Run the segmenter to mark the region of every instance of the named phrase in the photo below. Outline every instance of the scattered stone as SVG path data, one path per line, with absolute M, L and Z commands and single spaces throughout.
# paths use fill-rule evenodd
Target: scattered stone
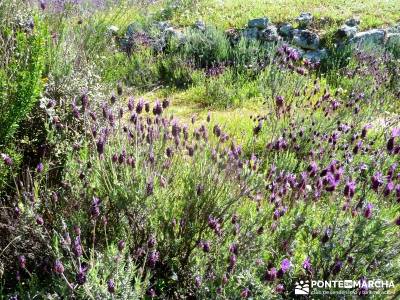
M 383 45 L 384 43 L 385 35 L 385 31 L 381 29 L 374 29 L 366 31 L 357 33 L 350 41 L 352 44 L 356 44 L 359 46 L 364 46 L 372 44 L 377 45 Z
M 305 28 L 309 26 L 312 22 L 313 18 L 312 14 L 308 12 L 302 12 L 299 17 L 296 18 L 296 20 L 299 24 L 300 29 L 301 28 Z
M 118 35 L 119 28 L 116 26 L 112 25 L 108 27 L 107 30 L 108 33 L 115 36 Z
M 265 29 L 268 26 L 269 20 L 267 17 L 262 17 L 264 18 L 259 18 L 253 19 L 248 21 L 248 27 L 251 28 Z
M 349 39 L 354 37 L 357 33 L 358 31 L 357 27 L 345 25 L 344 25 L 338 30 L 337 34 L 339 38 L 345 38 Z
M 139 23 L 135 22 L 130 24 L 129 24 L 126 30 L 125 36 L 126 38 L 130 38 L 134 36 L 139 32 L 143 32 L 142 26 Z
M 248 39 L 257 39 L 259 35 L 259 30 L 256 28 L 248 28 L 244 29 L 242 34 L 243 36 L 244 37 Z
M 287 37 L 288 37 L 292 35 L 293 27 L 290 23 L 286 23 L 282 24 L 279 28 L 279 32 L 282 36 Z
M 306 51 L 304 55 L 303 54 L 303 59 L 306 59 L 312 62 L 319 62 L 325 58 L 326 58 L 328 54 L 326 49 L 324 47 L 323 49 L 313 50 Z
M 361 21 L 360 20 L 358 17 L 353 17 L 345 21 L 345 25 L 349 26 L 350 27 L 355 27 L 359 25 Z
M 197 20 L 194 25 L 195 28 L 202 31 L 205 31 L 206 27 L 206 26 L 205 22 L 201 20 Z
M 161 22 L 158 22 L 155 24 L 158 29 L 162 32 L 164 32 L 167 28 L 171 28 L 172 27 L 169 22 L 163 21 L 159 21 Z
M 293 43 L 297 46 L 303 48 L 303 49 L 316 50 L 318 49 L 320 43 L 320 39 L 318 35 L 315 33 L 309 30 L 299 30 L 297 29 L 293 31 Z
M 280 36 L 279 36 L 277 31 L 277 27 L 273 25 L 269 25 L 268 27 L 263 30 L 259 32 L 259 39 L 263 41 L 272 42 L 274 42 L 280 40 Z

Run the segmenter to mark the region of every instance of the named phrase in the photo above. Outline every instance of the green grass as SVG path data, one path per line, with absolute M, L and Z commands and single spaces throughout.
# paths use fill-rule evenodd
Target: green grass
M 361 29 L 392 24 L 400 20 L 399 1 L 395 0 L 377 1 L 373 0 L 359 1 L 333 0 L 278 0 L 274 1 L 268 0 L 255 0 L 243 1 L 239 0 L 217 1 L 206 1 L 197 1 L 195 5 L 182 10 L 180 13 L 174 16 L 173 20 L 175 24 L 184 25 L 191 25 L 195 19 L 202 19 L 207 23 L 211 23 L 221 28 L 238 27 L 242 27 L 246 25 L 248 20 L 255 17 L 268 16 L 272 22 L 281 22 L 292 21 L 302 12 L 311 12 L 320 22 L 321 27 L 335 23 L 341 23 L 347 18 L 354 16 L 361 17 Z

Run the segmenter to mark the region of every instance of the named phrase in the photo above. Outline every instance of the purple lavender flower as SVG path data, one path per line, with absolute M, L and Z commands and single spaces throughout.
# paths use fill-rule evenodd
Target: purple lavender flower
M 12 166 L 13 162 L 11 158 L 7 154 L 1 153 L 1 156 L 5 165 L 8 166 Z
M 247 287 L 243 290 L 242 289 L 241 295 L 240 293 L 241 298 L 247 299 L 250 295 L 250 291 Z
M 115 293 L 115 284 L 113 280 L 111 279 L 110 278 L 107 282 L 107 286 L 108 292 L 112 294 Z
M 195 286 L 198 288 L 200 288 L 202 281 L 201 277 L 198 275 L 196 276 L 195 277 Z
M 364 217 L 368 219 L 370 219 L 372 217 L 372 213 L 373 205 L 370 203 L 368 203 L 365 208 L 364 211 Z
M 282 260 L 281 265 L 281 269 L 283 273 L 286 273 L 291 267 L 291 261 L 288 259 L 286 258 Z
M 157 100 L 155 103 L 155 105 L 153 109 L 153 114 L 156 115 L 161 115 L 163 111 L 163 107 L 161 103 L 159 103 L 161 102 Z
M 278 284 L 275 289 L 275 291 L 279 294 L 283 293 L 285 291 L 284 286 L 283 284 Z
M 144 104 L 144 100 L 143 99 L 139 99 L 138 103 L 136 107 L 136 113 L 139 114 L 143 111 Z
M 371 178 L 371 188 L 375 191 L 377 192 L 379 187 L 383 184 L 383 182 L 382 173 L 378 172 L 376 172 Z
M 271 281 L 269 282 L 275 281 L 275 280 L 277 277 L 277 271 L 275 267 L 271 267 L 273 268 L 268 269 L 265 275 L 265 280 L 267 281 Z
M 75 279 L 76 277 L 76 282 L 80 285 L 82 285 L 86 283 L 87 279 L 86 274 L 86 270 L 88 269 L 80 267 L 79 268 L 79 269 L 77 273 Z
M 63 274 L 64 272 L 64 267 L 60 260 L 56 260 L 54 264 L 54 265 L 53 269 L 56 274 Z
M 151 288 L 147 290 L 146 293 L 150 298 L 154 298 L 156 297 L 156 293 L 154 289 L 152 288 Z
M 394 189 L 395 187 L 394 183 L 391 181 L 389 181 L 386 186 L 384 190 L 384 196 L 387 197 L 389 196 Z
M 121 253 L 125 247 L 125 242 L 124 240 L 120 240 L 117 245 L 118 247 L 118 249 Z
M 154 235 L 151 235 L 147 242 L 147 244 L 149 248 L 153 248 L 156 244 L 156 239 Z
M 310 259 L 308 256 L 304 261 L 302 265 L 303 268 L 307 271 L 311 272 L 312 268 L 311 261 L 310 263 Z
M 337 275 L 340 271 L 342 269 L 343 263 L 342 261 L 338 260 L 337 259 L 332 269 L 332 273 L 333 275 Z
M 44 224 L 44 221 L 42 217 L 41 216 L 37 216 L 36 219 L 36 223 L 41 226 Z
M 44 168 L 44 166 L 42 162 L 39 162 L 36 168 L 36 172 L 38 173 L 42 173 Z
M 349 198 L 353 198 L 353 197 L 355 193 L 356 184 L 355 181 L 348 181 L 345 186 L 344 191 L 344 195 Z
M 78 257 L 82 256 L 83 251 L 82 250 L 81 241 L 79 236 L 77 236 L 74 241 L 72 246 L 72 250 L 76 257 Z
M 100 199 L 96 197 L 93 197 L 92 206 L 91 204 L 90 213 L 92 218 L 95 219 L 100 215 L 100 209 L 99 207 L 100 203 Z
M 277 107 L 282 107 L 284 103 L 284 98 L 283 96 L 279 96 L 279 95 L 275 97 L 275 102 Z
M 147 258 L 147 264 L 148 264 L 150 268 L 154 268 L 156 264 L 159 260 L 159 252 L 155 250 L 154 250 L 150 252 Z
M 18 258 L 19 266 L 21 269 L 25 269 L 26 267 L 26 259 L 24 255 L 20 255 Z

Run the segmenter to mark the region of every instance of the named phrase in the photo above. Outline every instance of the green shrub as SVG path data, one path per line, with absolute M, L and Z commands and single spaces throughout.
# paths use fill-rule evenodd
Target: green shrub
M 44 28 L 36 17 L 35 22 L 35 29 L 31 32 L 25 32 L 20 29 L 15 29 L 2 37 L 14 45 L 13 49 L 6 61 L 2 63 L 3 67 L 0 71 L 0 104 L 2 108 L 0 115 L 0 122 L 2 125 L 0 129 L 0 145 L 4 146 L 9 139 L 13 136 L 19 124 L 27 115 L 38 99 L 42 88 L 42 75 L 44 64 Z M 1 45 L 4 47 L 10 47 L 7 45 Z
M 187 60 L 193 60 L 198 67 L 208 67 L 226 61 L 229 56 L 229 49 L 230 47 L 229 42 L 224 33 L 214 27 L 207 27 L 204 31 L 192 28 L 188 28 L 185 32 L 185 40 L 181 49 L 180 50 L 183 56 Z

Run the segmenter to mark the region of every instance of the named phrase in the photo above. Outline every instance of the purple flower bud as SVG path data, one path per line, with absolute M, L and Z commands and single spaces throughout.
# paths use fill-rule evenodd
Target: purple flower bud
M 204 241 L 202 244 L 202 250 L 206 253 L 210 252 L 210 242 L 208 241 Z
M 391 181 L 389 181 L 386 186 L 384 190 L 384 196 L 387 197 L 388 197 L 393 190 L 394 190 L 395 186 L 393 182 Z
M 156 115 L 161 115 L 163 111 L 163 107 L 161 103 L 158 101 L 157 100 L 153 109 L 153 114 Z
M 74 242 L 72 246 L 72 250 L 76 257 L 78 257 L 82 256 L 83 251 L 82 250 L 81 241 L 79 236 L 77 236 L 74 241 Z
M 107 282 L 107 286 L 108 292 L 112 294 L 115 293 L 115 284 L 113 280 L 111 279 L 110 278 Z
M 244 288 L 246 289 L 242 290 L 241 295 L 240 293 L 241 298 L 247 299 L 250 295 L 250 290 L 248 288 Z
M 371 188 L 375 191 L 377 192 L 379 187 L 383 184 L 383 180 L 382 175 L 380 172 L 376 172 L 371 178 Z
M 79 267 L 79 269 L 77 273 L 75 279 L 76 277 L 76 282 L 80 285 L 81 285 L 85 284 L 87 280 L 86 273 L 86 268 Z
M 340 271 L 342 269 L 343 263 L 342 261 L 338 260 L 337 260 L 334 265 L 332 269 L 332 273 L 333 275 L 337 275 Z
M 268 281 L 275 281 L 275 280 L 277 277 L 277 271 L 275 267 L 271 267 L 273 268 L 268 269 L 265 275 L 265 280 Z
M 310 259 L 308 256 L 304 261 L 302 265 L 303 268 L 307 271 L 311 272 L 312 268 L 311 261 L 310 263 Z
M 54 264 L 54 265 L 53 269 L 56 274 L 60 274 L 64 273 L 64 267 L 60 260 L 56 260 Z
M 122 84 L 119 82 L 118 81 L 117 88 L 117 93 L 120 97 L 122 95 L 123 91 Z
M 39 162 L 36 168 L 37 173 L 41 173 L 43 171 L 44 167 L 43 163 L 41 162 Z
M 275 98 L 275 102 L 277 107 L 282 107 L 284 103 L 284 97 L 282 96 L 276 96 Z
M 372 217 L 372 213 L 373 205 L 370 203 L 368 203 L 365 208 L 364 211 L 364 217 L 368 219 L 370 219 Z
M 5 165 L 8 166 L 12 166 L 13 162 L 12 160 L 7 154 L 1 153 L 1 156 Z
M 149 248 L 153 248 L 154 247 L 156 243 L 156 239 L 154 235 L 151 235 L 147 242 L 147 244 Z
M 42 225 L 44 224 L 44 221 L 42 217 L 41 216 L 37 216 L 36 219 L 36 223 L 41 226 Z
M 151 289 L 147 290 L 146 294 L 151 298 L 155 298 L 156 297 L 156 293 L 154 289 L 153 288 L 149 288 Z
M 170 103 L 170 102 L 168 99 L 164 99 L 162 102 L 162 107 L 165 109 L 169 107 Z
M 125 241 L 121 240 L 120 240 L 117 245 L 118 247 L 118 249 L 121 253 L 125 247 Z
M 353 197 L 355 193 L 356 184 L 355 181 L 348 181 L 345 186 L 344 191 L 344 195 L 349 198 L 353 198 Z
M 283 273 L 286 273 L 291 267 L 291 263 L 289 259 L 286 258 L 282 260 L 281 265 L 281 269 Z
M 198 288 L 200 288 L 202 281 L 200 276 L 198 275 L 196 276 L 195 277 L 195 286 Z
M 19 266 L 21 269 L 25 269 L 26 267 L 26 259 L 24 255 L 20 255 L 18 258 Z
M 136 107 L 136 113 L 139 114 L 143 111 L 144 103 L 143 99 L 139 99 L 138 103 Z
M 285 291 L 284 286 L 283 284 L 278 284 L 275 289 L 275 291 L 279 294 L 283 293 Z
M 150 252 L 147 258 L 147 264 L 148 264 L 150 268 L 154 268 L 156 264 L 159 260 L 159 252 L 155 250 Z
M 81 98 L 82 109 L 85 111 L 88 107 L 89 103 L 89 99 L 87 93 L 84 93 L 82 94 L 80 100 Z

